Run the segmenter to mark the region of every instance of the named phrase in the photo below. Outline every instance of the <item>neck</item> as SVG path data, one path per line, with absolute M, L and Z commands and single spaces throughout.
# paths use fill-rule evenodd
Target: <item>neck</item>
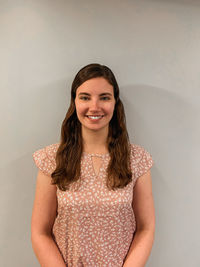
M 83 147 L 83 151 L 90 153 L 106 153 L 108 152 L 107 143 L 108 131 L 108 127 L 97 131 L 88 129 L 82 127 L 82 131 Z

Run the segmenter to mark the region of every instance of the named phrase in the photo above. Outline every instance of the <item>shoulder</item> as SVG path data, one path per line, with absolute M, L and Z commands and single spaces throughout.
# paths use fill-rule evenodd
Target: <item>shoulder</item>
M 35 163 L 37 167 L 47 175 L 51 175 L 51 174 L 54 170 L 56 166 L 56 160 L 55 162 L 56 154 L 57 150 L 59 146 L 59 143 L 55 143 L 55 144 L 48 145 L 35 151 L 32 155 Z
M 40 159 L 46 158 L 46 156 L 49 160 L 53 161 L 55 159 L 57 150 L 59 146 L 59 143 L 54 144 L 48 145 L 35 151 L 33 154 L 33 156 L 38 157 L 38 155 Z
M 150 156 L 151 156 L 150 154 L 143 146 L 136 144 L 131 143 L 130 145 L 131 149 L 131 156 L 132 160 L 136 163 L 138 163 L 145 155 L 149 157 Z
M 135 175 L 136 179 L 137 178 L 145 173 L 153 166 L 154 162 L 152 156 L 149 151 L 146 150 L 143 146 L 136 144 L 131 143 L 130 146 L 131 149 L 130 154 L 131 166 Z
M 141 159 L 143 154 L 145 150 L 144 147 L 140 146 L 141 145 L 131 143 L 130 145 L 131 149 L 131 157 L 135 160 L 137 161 Z
M 44 148 L 44 149 L 49 158 L 53 160 L 55 158 L 57 150 L 58 150 L 59 144 L 60 143 L 57 143 L 49 145 L 45 147 Z

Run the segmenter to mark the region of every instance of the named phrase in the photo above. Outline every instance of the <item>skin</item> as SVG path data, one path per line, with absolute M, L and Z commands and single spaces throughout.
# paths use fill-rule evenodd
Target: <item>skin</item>
M 136 219 L 137 229 L 132 243 L 128 253 L 125 261 L 123 267 L 144 267 L 150 255 L 154 240 L 155 228 L 155 212 L 153 196 L 152 189 L 152 184 L 151 171 L 149 170 L 137 179 L 136 184 L 134 188 L 133 199 L 133 203 L 132 203 Z
M 115 106 L 115 102 L 113 87 L 105 78 L 101 77 L 97 77 L 86 81 L 77 88 L 75 102 L 77 116 L 81 124 L 82 130 L 82 135 L 84 146 L 84 151 L 95 153 L 107 153 L 106 141 L 108 135 L 109 123 L 112 118 Z M 100 121 L 90 121 L 86 115 L 105 115 Z M 104 93 L 109 93 L 106 95 L 100 95 Z M 84 93 L 90 94 L 88 95 L 82 93 Z

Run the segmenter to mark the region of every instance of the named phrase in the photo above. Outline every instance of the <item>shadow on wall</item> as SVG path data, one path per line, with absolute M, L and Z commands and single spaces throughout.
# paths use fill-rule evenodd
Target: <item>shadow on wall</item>
M 194 215 L 192 207 L 194 208 L 199 190 L 199 181 L 195 178 L 199 176 L 199 169 L 197 163 L 198 157 L 194 158 L 194 154 L 199 155 L 199 138 L 200 132 L 198 128 L 198 107 L 192 104 L 185 98 L 180 95 L 175 94 L 173 89 L 169 91 L 165 89 L 140 84 L 138 85 L 131 85 L 121 88 L 121 98 L 124 104 L 126 115 L 129 135 L 134 143 L 143 145 L 152 154 L 155 164 L 152 170 L 152 180 L 155 204 L 157 223 L 155 241 L 152 253 L 147 266 L 162 266 L 163 258 L 168 263 L 164 266 L 174 266 L 171 261 L 174 257 L 182 261 L 182 266 L 188 266 L 190 257 L 183 258 L 182 253 L 183 249 L 187 251 L 188 255 L 198 255 L 197 245 L 195 249 L 193 244 L 199 242 L 192 237 L 187 239 L 187 245 L 183 241 L 184 236 L 190 236 L 191 226 L 191 217 L 194 222 L 198 222 L 198 215 Z M 168 254 L 172 255 L 171 259 L 166 258 Z M 181 250 L 179 244 L 184 244 Z M 171 229 L 171 233 L 169 236 L 169 229 Z
M 163 2 L 167 4 L 169 3 L 172 4 L 178 4 L 182 5 L 183 3 L 183 5 L 194 6 L 199 6 L 200 8 L 200 1 L 198 0 L 189 0 L 191 1 L 185 0 L 166 0 L 168 1 L 164 0 L 152 0 L 147 2 L 161 2 L 161 3 Z
M 162 88 L 158 88 L 139 84 L 141 85 L 132 85 L 121 88 L 121 97 L 124 104 L 127 120 L 127 126 L 131 136 L 135 137 L 138 141 L 147 139 L 149 144 L 153 143 L 158 147 L 168 150 L 178 147 L 179 149 L 179 153 L 186 151 L 191 151 L 191 145 L 196 143 L 198 143 L 198 118 L 196 115 L 198 112 L 197 108 L 184 98 L 171 91 Z M 192 144 L 187 141 L 192 139 Z

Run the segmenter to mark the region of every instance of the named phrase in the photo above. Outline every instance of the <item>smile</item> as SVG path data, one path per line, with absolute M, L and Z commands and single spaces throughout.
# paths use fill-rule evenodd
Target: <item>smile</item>
M 90 119 L 92 121 L 98 121 L 104 117 L 103 115 L 101 116 L 85 116 L 89 118 L 87 119 Z

